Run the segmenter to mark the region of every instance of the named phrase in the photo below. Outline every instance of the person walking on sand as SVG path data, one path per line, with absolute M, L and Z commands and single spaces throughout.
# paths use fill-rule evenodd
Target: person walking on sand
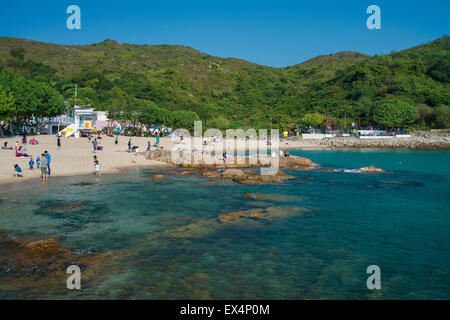
M 47 161 L 46 160 L 47 174 L 50 175 L 51 175 L 50 162 L 51 164 L 51 155 L 47 152 L 49 151 L 45 151 L 44 154 L 45 157 Z M 44 166 L 44 164 L 41 165 Z
M 92 143 L 94 151 L 94 154 L 96 152 L 98 144 L 97 139 L 94 139 Z
M 57 148 L 60 149 L 61 147 L 61 140 L 59 136 L 57 138 Z
M 115 140 L 115 144 L 117 145 L 119 141 L 118 135 L 116 135 Z
M 42 154 L 41 167 L 41 177 L 45 182 L 48 178 L 48 171 L 49 165 L 48 160 L 45 154 Z
M 130 138 L 128 142 L 128 151 L 131 152 L 132 148 L 132 139 Z

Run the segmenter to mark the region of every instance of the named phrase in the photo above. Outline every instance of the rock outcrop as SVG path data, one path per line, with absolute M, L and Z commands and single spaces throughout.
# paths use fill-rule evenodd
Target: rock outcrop
M 229 161 L 217 161 L 213 163 L 204 162 L 196 163 L 193 158 L 189 162 L 177 164 L 177 167 L 189 169 L 210 169 L 233 168 L 256 167 L 269 167 L 273 159 L 268 155 L 252 155 L 244 157 L 242 156 L 231 157 Z M 309 159 L 292 155 L 288 157 L 279 157 L 278 167 L 288 169 L 309 168 L 315 164 Z M 171 164 L 173 164 L 171 151 L 165 150 L 158 150 L 147 153 L 147 159 L 155 160 Z M 180 151 L 180 158 L 182 158 L 182 152 Z M 216 159 L 219 159 L 218 155 Z
M 385 173 L 386 171 L 382 169 L 378 168 L 376 168 L 376 167 L 372 165 L 368 167 L 363 167 L 358 169 L 359 171 L 371 173 L 373 172 L 374 173 Z
M 285 157 L 279 157 L 279 168 L 292 169 L 303 168 L 307 169 L 314 165 L 314 164 L 310 159 L 302 157 L 289 155 L 291 156 Z

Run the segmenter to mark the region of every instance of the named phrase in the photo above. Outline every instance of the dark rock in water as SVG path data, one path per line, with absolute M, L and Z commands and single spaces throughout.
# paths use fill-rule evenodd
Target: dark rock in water
M 282 194 L 259 193 L 245 193 L 243 197 L 248 198 L 254 200 L 266 201 L 275 202 L 299 202 L 300 198 L 297 196 L 293 196 Z
M 0 205 L 4 204 L 3 203 L 3 201 L 4 200 L 0 199 Z
M 84 203 L 76 202 L 71 202 L 73 203 L 57 204 L 47 206 L 46 210 L 47 212 L 56 213 L 62 213 L 60 214 L 66 213 L 70 211 L 79 210 L 84 208 L 86 207 L 82 204 Z
M 80 182 L 73 185 L 78 186 L 86 186 L 93 185 L 93 183 L 87 182 Z
M 111 221 L 111 219 L 108 215 L 109 211 L 107 204 L 96 201 L 90 201 L 68 202 L 60 200 L 49 200 L 38 202 L 38 207 L 32 212 L 37 215 L 43 215 L 58 219 L 63 219 L 62 224 L 60 226 L 64 232 L 69 232 L 78 231 L 87 226 L 93 223 L 105 223 Z
M 245 184 L 259 185 L 262 184 L 272 184 L 281 183 L 294 177 L 290 175 L 287 175 L 281 171 L 278 171 L 277 173 L 269 175 L 265 175 L 257 173 L 246 173 L 246 174 L 233 177 L 232 180 L 238 183 Z
M 37 290 L 36 293 L 45 296 L 48 292 L 58 290 L 65 290 L 65 282 L 68 276 L 66 272 L 67 267 L 71 265 L 78 265 L 82 270 L 83 283 L 89 281 L 95 277 L 104 273 L 110 264 L 113 258 L 127 256 L 127 252 L 111 252 L 88 254 L 77 254 L 66 248 L 55 239 L 45 239 L 32 242 L 27 242 L 20 240 L 11 238 L 0 232 L 0 288 L 12 294 L 16 292 L 19 294 L 29 289 Z

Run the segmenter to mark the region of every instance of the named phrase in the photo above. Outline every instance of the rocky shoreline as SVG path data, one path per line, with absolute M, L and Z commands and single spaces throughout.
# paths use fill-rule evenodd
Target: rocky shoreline
M 360 139 L 356 137 L 338 137 L 322 140 L 309 140 L 315 142 L 316 145 L 340 148 L 393 148 L 416 149 L 446 149 L 450 148 L 450 133 L 440 133 L 416 132 L 409 137 L 405 137 L 388 139 Z

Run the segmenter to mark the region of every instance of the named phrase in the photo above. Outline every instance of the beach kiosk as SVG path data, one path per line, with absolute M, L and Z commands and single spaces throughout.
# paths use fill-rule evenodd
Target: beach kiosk
M 97 115 L 94 111 L 94 108 L 82 108 L 75 105 L 73 113 L 73 119 L 74 119 L 73 123 L 64 129 L 60 132 L 61 136 L 68 137 L 72 135 L 79 139 L 81 132 L 92 133 L 95 128 L 95 124 L 97 119 Z

